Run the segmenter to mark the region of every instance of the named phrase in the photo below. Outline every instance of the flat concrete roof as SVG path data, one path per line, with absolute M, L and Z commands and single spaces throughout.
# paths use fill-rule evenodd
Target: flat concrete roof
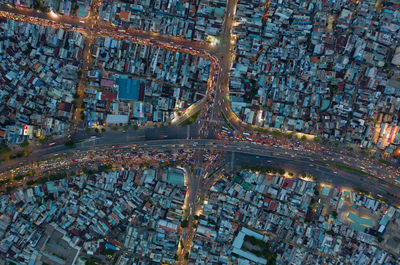
M 370 227 L 372 227 L 373 223 L 372 219 L 364 218 L 360 217 L 353 213 L 349 213 L 348 218 L 352 221 L 359 224 Z

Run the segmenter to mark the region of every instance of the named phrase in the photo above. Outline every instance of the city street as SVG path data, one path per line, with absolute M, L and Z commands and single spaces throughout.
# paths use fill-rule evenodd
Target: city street
M 294 151 L 291 152 L 283 151 L 278 148 L 271 148 L 267 149 L 262 146 L 236 142 L 230 142 L 206 139 L 176 139 L 127 141 L 123 139 L 117 139 L 110 137 L 106 138 L 107 144 L 98 142 L 103 138 L 95 141 L 88 140 L 81 143 L 77 148 L 68 148 L 64 146 L 54 147 L 50 148 L 45 151 L 39 151 L 41 160 L 50 158 L 55 155 L 70 154 L 75 154 L 79 149 L 79 152 L 93 150 L 97 151 L 119 149 L 123 150 L 127 149 L 137 148 L 162 151 L 163 150 L 189 149 L 202 150 L 213 150 L 225 152 L 224 159 L 219 160 L 213 168 L 217 168 L 219 163 L 224 163 L 228 171 L 231 167 L 231 153 L 234 152 L 234 169 L 239 169 L 243 165 L 257 165 L 281 167 L 290 172 L 298 174 L 307 173 L 316 176 L 319 180 L 339 186 L 345 186 L 355 188 L 361 187 L 364 189 L 372 191 L 387 197 L 394 202 L 400 199 L 387 196 L 388 192 L 392 194 L 398 194 L 398 188 L 380 182 L 373 178 L 338 168 L 334 171 L 330 165 L 320 160 L 316 160 L 314 156 L 307 156 Z M 10 177 L 10 171 L 1 173 L 1 178 Z M 69 165 L 74 165 L 73 156 L 67 159 Z M 14 171 L 14 175 L 19 174 Z
M 187 191 L 184 208 L 185 212 L 183 219 L 188 221 L 187 227 L 181 229 L 182 244 L 177 252 L 179 264 L 188 264 L 184 257 L 190 250 L 197 222 L 196 217 L 201 212 L 203 203 L 208 191 L 223 171 L 233 173 L 245 165 L 257 165 L 281 168 L 298 176 L 305 174 L 313 175 L 319 181 L 336 186 L 364 189 L 387 198 L 391 203 L 399 203 L 399 198 L 390 194 L 399 194 L 398 187 L 384 182 L 391 173 L 384 167 L 371 163 L 369 170 L 382 180 L 352 171 L 333 166 L 332 163 L 343 163 L 361 166 L 360 156 L 319 151 L 295 150 L 282 145 L 264 145 L 255 142 L 219 140 L 217 136 L 221 131 L 225 121 L 238 132 L 245 132 L 250 126 L 239 120 L 231 108 L 229 97 L 229 80 L 236 37 L 232 35 L 235 18 L 237 0 L 228 0 L 221 34 L 217 37 L 219 44 L 215 47 L 206 42 L 193 41 L 174 36 L 167 36 L 156 33 L 141 31 L 136 29 L 118 27 L 99 18 L 100 1 L 94 1 L 89 16 L 82 20 L 75 17 L 56 15 L 0 4 L 0 17 L 75 31 L 84 34 L 87 38 L 83 52 L 82 76 L 77 90 L 78 98 L 74 118 L 74 130 L 70 139 L 75 142 L 75 147 L 68 147 L 63 144 L 67 139 L 62 139 L 52 146 L 44 145 L 36 147 L 29 156 L 14 159 L 0 164 L 0 180 L 9 179 L 16 175 L 24 174 L 23 165 L 32 165 L 41 160 L 50 159 L 55 156 L 66 155 L 62 164 L 53 166 L 52 170 L 36 168 L 36 176 L 78 170 L 83 166 L 76 162 L 75 156 L 80 156 L 83 151 L 93 151 L 96 155 L 112 150 L 130 151 L 134 153 L 147 150 L 162 152 L 167 150 L 194 149 L 193 167 L 185 167 Z M 211 63 L 211 67 L 206 96 L 173 119 L 170 126 L 113 131 L 109 130 L 102 133 L 87 133 L 79 126 L 87 74 L 91 66 L 90 46 L 96 38 L 107 36 L 114 39 L 129 41 L 187 53 L 207 58 Z M 189 126 L 178 125 L 200 110 L 199 120 Z M 210 153 L 216 157 L 213 161 L 205 159 Z M 26 182 L 22 183 L 16 185 L 26 186 Z

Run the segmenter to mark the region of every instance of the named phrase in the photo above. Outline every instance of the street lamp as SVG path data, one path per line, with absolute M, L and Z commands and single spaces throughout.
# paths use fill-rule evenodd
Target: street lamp
M 219 42 L 219 41 L 216 37 L 212 36 L 211 37 L 210 35 L 206 37 L 206 41 L 210 43 L 211 45 L 211 46 L 215 47 Z
M 51 11 L 49 12 L 51 16 L 51 17 L 56 18 L 58 18 L 58 16 L 53 10 L 49 10 Z

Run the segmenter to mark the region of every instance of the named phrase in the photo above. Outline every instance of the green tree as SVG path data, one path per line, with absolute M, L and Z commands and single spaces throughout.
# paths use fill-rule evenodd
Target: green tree
M 23 148 L 24 148 L 28 146 L 29 144 L 28 140 L 25 140 L 24 142 L 19 145 Z
M 272 132 L 273 136 L 281 136 L 282 134 L 282 132 L 278 130 L 275 130 Z
M 333 211 L 332 214 L 333 218 L 336 219 L 337 219 L 338 213 L 335 211 Z
M 67 141 L 64 145 L 67 147 L 73 147 L 75 145 L 74 141 L 70 140 L 71 141 Z
M 18 175 L 14 177 L 13 180 L 15 181 L 19 181 L 23 179 L 25 177 L 22 175 Z
M 7 186 L 6 188 L 6 192 L 9 193 L 15 189 L 15 186 Z
M 76 15 L 77 12 L 79 8 L 80 7 L 76 4 L 73 6 L 72 13 Z
M 29 180 L 28 182 L 27 180 L 27 185 L 30 186 L 35 184 L 36 182 L 33 180 Z
M 0 154 L 5 154 L 11 151 L 11 150 L 7 145 L 3 144 L 1 144 L 0 149 Z
M 104 255 L 112 255 L 116 252 L 114 250 L 110 249 L 105 249 L 99 252 L 101 253 L 99 254 Z
M 181 221 L 181 226 L 182 228 L 186 228 L 188 225 L 188 220 L 186 219 Z

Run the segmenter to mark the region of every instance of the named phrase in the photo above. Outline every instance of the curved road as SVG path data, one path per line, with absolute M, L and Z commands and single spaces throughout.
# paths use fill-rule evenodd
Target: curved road
M 341 169 L 332 169 L 333 167 L 321 160 L 315 160 L 319 158 L 312 154 L 308 155 L 304 152 L 284 150 L 278 147 L 270 147 L 242 142 L 233 142 L 211 139 L 169 139 L 162 133 L 177 131 L 182 136 L 182 129 L 171 127 L 159 131 L 158 134 L 153 134 L 151 129 L 139 131 L 134 135 L 126 133 L 124 137 L 115 137 L 122 134 L 115 132 L 111 133 L 105 137 L 100 137 L 93 140 L 89 139 L 80 143 L 74 148 L 69 148 L 62 145 L 51 147 L 36 151 L 34 156 L 19 160 L 20 163 L 27 163 L 38 160 L 34 158 L 46 159 L 52 157 L 56 154 L 72 154 L 81 151 L 88 151 L 92 150 L 102 152 L 102 150 L 119 148 L 120 149 L 132 149 L 133 153 L 137 148 L 163 150 L 189 149 L 204 150 L 213 150 L 222 151 L 227 153 L 226 160 L 227 167 L 230 168 L 231 158 L 232 153 L 235 153 L 233 159 L 235 170 L 242 165 L 269 165 L 272 167 L 280 167 L 297 174 L 308 173 L 314 175 L 320 180 L 340 186 L 347 186 L 355 188 L 362 188 L 387 197 L 392 201 L 398 201 L 398 199 L 387 195 L 387 193 L 398 194 L 399 190 L 395 187 L 386 185 L 373 178 L 353 172 Z M 10 171 L 6 171 L 1 174 L 2 178 L 10 176 Z M 194 132 L 194 126 L 190 130 Z
M 173 126 L 154 129 L 147 129 L 136 131 L 129 131 L 125 133 L 109 132 L 87 140 L 88 136 L 78 132 L 74 134 L 73 140 L 82 140 L 75 148 L 67 148 L 62 145 L 38 148 L 27 158 L 17 159 L 1 165 L 0 169 L 15 166 L 16 163 L 25 163 L 54 156 L 55 153 L 69 153 L 73 155 L 77 150 L 96 150 L 100 152 L 108 148 L 151 148 L 156 150 L 187 148 L 196 149 L 195 156 L 197 165 L 202 166 L 202 158 L 205 151 L 210 149 L 222 151 L 226 154 L 226 163 L 232 170 L 243 164 L 269 164 L 280 167 L 298 174 L 311 172 L 320 179 L 336 185 L 363 188 L 388 197 L 392 202 L 398 199 L 387 194 L 398 194 L 397 188 L 386 184 L 379 180 L 349 171 L 335 168 L 321 160 L 321 153 L 316 152 L 298 151 L 268 146 L 239 142 L 218 141 L 214 139 L 215 135 L 222 127 L 222 114 L 234 128 L 248 128 L 253 127 L 240 121 L 232 111 L 229 99 L 229 79 L 233 57 L 233 49 L 236 38 L 232 34 L 236 10 L 237 0 L 228 0 L 221 33 L 218 37 L 220 44 L 214 48 L 205 42 L 193 41 L 174 36 L 167 36 L 151 32 L 147 32 L 131 28 L 119 27 L 98 18 L 98 11 L 101 1 L 94 0 L 92 13 L 84 19 L 38 12 L 34 10 L 13 7 L 6 5 L 0 5 L 0 17 L 80 32 L 91 40 L 97 37 L 106 37 L 169 49 L 204 57 L 210 61 L 211 67 L 206 98 L 185 112 L 183 116 L 174 120 L 172 124 L 178 124 L 184 119 L 190 116 L 198 110 L 202 110 L 198 126 L 182 127 Z M 203 174 L 194 178 L 193 172 L 188 172 L 194 183 L 189 189 L 193 208 L 196 212 L 201 206 L 201 202 L 197 202 L 195 198 L 205 198 L 205 188 L 212 184 Z M 17 172 L 6 171 L 2 173 L 2 177 L 9 177 Z M 184 243 L 186 254 L 190 247 L 190 240 Z M 190 223 L 188 227 L 192 227 L 194 213 L 190 213 Z M 336 161 L 338 154 L 333 154 L 329 159 Z
M 228 0 L 222 29 L 219 37 L 220 45 L 212 48 L 208 43 L 183 39 L 179 37 L 162 35 L 130 28 L 122 28 L 106 22 L 98 18 L 98 8 L 102 1 L 95 1 L 94 5 L 95 11 L 86 19 L 79 19 L 75 17 L 63 16 L 57 16 L 28 9 L 13 7 L 4 4 L 0 5 L 0 16 L 12 19 L 70 30 L 78 31 L 90 38 L 101 36 L 106 36 L 117 39 L 131 41 L 149 45 L 159 46 L 165 49 L 176 49 L 180 51 L 208 58 L 212 65 L 206 100 L 201 101 L 185 113 L 182 118 L 177 118 L 174 124 L 178 124 L 182 120 L 196 111 L 202 109 L 199 134 L 193 133 L 188 137 L 203 138 L 215 137 L 213 133 L 221 128 L 221 119 L 220 115 L 222 112 L 233 126 L 239 128 L 248 128 L 249 126 L 238 119 L 232 111 L 228 97 L 229 91 L 229 77 L 232 60 L 232 51 L 235 39 L 232 35 L 233 26 L 236 9 L 237 0 Z M 138 141 L 168 138 L 172 135 L 176 138 L 184 138 L 181 128 L 175 128 L 164 129 L 160 128 L 156 130 L 152 129 L 150 133 L 145 130 L 143 135 L 129 135 L 129 134 L 101 138 L 85 144 L 89 147 L 95 145 L 100 141 L 106 144 L 119 144 L 125 141 Z M 55 147 L 53 148 L 39 148 L 29 159 L 34 160 L 34 157 L 41 157 L 54 151 L 62 152 L 66 147 Z M 2 169 L 13 163 L 20 162 L 20 159 L 1 165 Z M 282 154 L 285 150 L 280 150 L 275 154 Z M 193 131 L 193 128 L 188 130 Z M 255 147 L 250 147 L 255 150 Z

